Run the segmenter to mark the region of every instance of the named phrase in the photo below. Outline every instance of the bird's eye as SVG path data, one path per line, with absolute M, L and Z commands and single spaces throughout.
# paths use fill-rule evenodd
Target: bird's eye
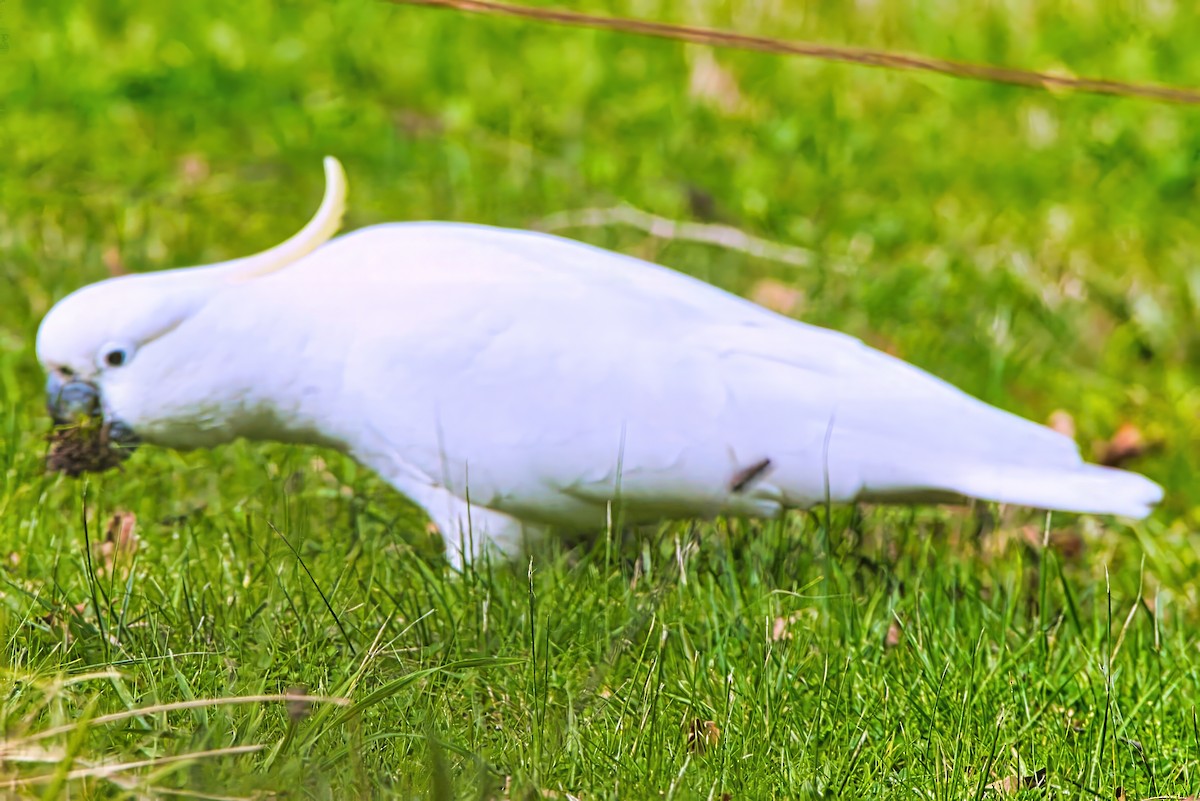
M 97 353 L 97 365 L 102 369 L 112 367 L 120 367 L 129 363 L 133 356 L 134 350 L 133 346 L 127 343 L 116 342 L 107 344 Z

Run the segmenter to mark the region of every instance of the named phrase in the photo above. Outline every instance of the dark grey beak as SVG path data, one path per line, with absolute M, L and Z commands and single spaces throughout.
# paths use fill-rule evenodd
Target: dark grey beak
M 52 371 L 47 382 L 47 408 L 57 426 L 74 426 L 91 419 L 104 417 L 99 390 L 94 384 L 74 378 L 64 381 L 63 375 Z M 110 418 L 102 420 L 105 439 L 110 443 L 125 449 L 128 454 L 141 442 L 136 433 L 122 420 Z
M 61 425 L 77 424 L 85 419 L 100 416 L 101 408 L 99 391 L 95 385 L 84 381 L 73 379 L 64 382 L 62 376 L 55 372 L 49 375 L 46 388 L 48 410 L 56 424 Z

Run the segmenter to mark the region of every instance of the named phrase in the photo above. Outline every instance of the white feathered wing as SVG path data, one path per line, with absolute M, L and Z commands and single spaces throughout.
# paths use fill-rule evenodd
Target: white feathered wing
M 378 225 L 334 240 L 288 268 L 231 291 L 187 324 L 196 331 L 269 318 L 273 333 L 255 346 L 307 373 L 294 379 L 310 397 L 293 403 L 293 428 L 319 431 L 319 441 L 339 444 L 427 508 L 441 526 L 462 527 L 469 515 L 479 536 L 511 540 L 524 523 L 600 528 L 614 499 L 629 521 L 729 513 L 767 515 L 824 502 L 981 499 L 1059 510 L 1144 517 L 1163 494 L 1156 484 L 1136 474 L 1084 464 L 1071 439 L 983 403 L 924 372 L 841 334 L 784 318 L 697 280 L 639 260 L 547 235 L 441 222 Z

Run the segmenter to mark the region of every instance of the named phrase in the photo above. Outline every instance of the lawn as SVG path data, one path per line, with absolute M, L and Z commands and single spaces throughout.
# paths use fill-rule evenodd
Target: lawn
M 1200 452 L 1200 114 L 1193 108 L 900 73 L 372 2 L 0 2 L 0 355 L 0 779 L 13 797 L 72 798 L 983 798 L 1133 799 L 1200 794 L 1200 537 Z M 626 205 L 674 220 L 729 226 L 791 249 L 789 261 L 610 225 L 562 228 L 560 233 L 664 263 L 741 294 L 773 293 L 796 317 L 856 334 L 998 405 L 1041 421 L 1069 416 L 1084 453 L 1102 452 L 1121 428 L 1145 441 L 1129 464 L 1167 487 L 1164 506 L 1143 524 L 997 508 L 821 509 L 769 524 L 726 519 L 544 544 L 518 563 L 483 562 L 459 576 L 448 569 L 420 512 L 363 469 L 327 451 L 241 443 L 195 454 L 143 448 L 119 471 L 77 480 L 45 473 L 43 377 L 32 350 L 37 323 L 57 297 L 108 274 L 206 263 L 262 250 L 299 228 L 320 200 L 323 155 L 338 155 L 350 176 L 349 230 L 389 219 L 455 219 L 519 227 L 562 224 L 565 212 Z M 1171 0 L 878 0 L 850 3 L 582 0 L 577 9 L 1099 77 L 1200 86 L 1200 14 Z

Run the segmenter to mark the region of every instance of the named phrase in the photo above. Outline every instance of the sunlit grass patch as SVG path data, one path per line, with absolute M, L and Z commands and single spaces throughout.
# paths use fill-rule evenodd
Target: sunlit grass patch
M 371 4 L 39 4 L 0 3 L 11 49 L 0 57 L 0 570 L 0 784 L 19 797 L 197 797 L 980 798 L 1013 788 L 1022 797 L 1181 797 L 1197 793 L 1197 489 L 1198 130 L 1192 109 L 998 87 Z M 771 524 L 719 520 L 542 545 L 518 563 L 483 562 L 461 576 L 449 571 L 420 512 L 362 469 L 328 452 L 241 444 L 189 455 L 142 448 L 118 470 L 74 481 L 46 470 L 44 378 L 32 350 L 37 323 L 57 297 L 108 274 L 211 262 L 255 252 L 294 231 L 320 192 L 319 158 L 336 153 L 353 176 L 347 228 L 393 219 L 457 219 L 523 227 L 608 214 L 564 233 L 661 262 L 887 349 L 994 403 L 1041 421 L 1069 419 L 1085 453 L 1101 458 L 1132 429 L 1147 447 L 1125 459 L 1168 487 L 1164 509 L 1141 525 L 993 509 L 824 509 Z M 1034 68 L 1193 85 L 1200 83 L 1199 19 L 1181 4 L 911 2 L 796 9 L 789 3 L 581 3 L 580 8 Z M 681 236 L 662 221 L 723 231 L 724 244 Z

